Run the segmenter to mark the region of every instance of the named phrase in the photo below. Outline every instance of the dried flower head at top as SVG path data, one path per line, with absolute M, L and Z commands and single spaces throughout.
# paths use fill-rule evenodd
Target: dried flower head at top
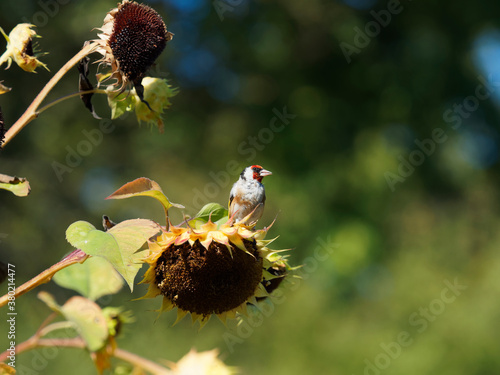
M 116 79 L 120 90 L 129 82 L 133 83 L 139 96 L 142 100 L 142 88 L 141 81 L 147 71 L 163 51 L 168 41 L 172 39 L 172 34 L 166 30 L 166 26 L 161 17 L 155 10 L 145 5 L 128 0 L 124 0 L 114 9 L 109 12 L 106 17 L 97 41 L 101 46 L 96 50 L 103 55 L 101 62 L 111 66 L 111 72 L 109 77 Z

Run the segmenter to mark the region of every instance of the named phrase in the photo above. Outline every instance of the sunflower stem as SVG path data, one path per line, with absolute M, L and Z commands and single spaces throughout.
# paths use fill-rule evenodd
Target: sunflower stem
M 98 44 L 94 42 L 86 45 L 73 57 L 53 76 L 36 97 L 23 114 L 6 132 L 4 142 L 2 146 L 3 147 L 11 141 L 24 127 L 38 116 L 37 110 L 41 103 L 62 77 L 84 57 L 93 52 L 97 45 Z
M 37 333 L 35 335 L 15 347 L 15 351 L 16 355 L 31 350 L 41 347 L 63 347 L 85 349 L 85 342 L 81 337 L 69 338 L 42 339 Z M 149 360 L 138 355 L 119 348 L 116 348 L 112 353 L 113 357 L 120 359 L 155 375 L 168 375 L 172 373 L 171 371 L 155 362 Z M 6 351 L 0 354 L 0 362 L 6 360 L 10 353 Z
M 77 96 L 88 94 L 107 94 L 106 90 L 100 89 L 92 89 L 94 90 L 83 91 L 70 94 L 69 94 L 58 99 L 44 106 L 35 112 L 37 116 L 46 110 L 55 105 L 63 101 L 71 98 Z
M 33 289 L 42 284 L 49 282 L 52 278 L 54 274 L 62 269 L 67 267 L 76 263 L 83 263 L 89 256 L 82 251 L 77 249 L 60 261 L 39 274 L 30 280 L 20 286 L 16 288 L 14 294 L 6 294 L 0 298 L 0 307 L 5 306 L 9 301 L 9 299 L 16 298 Z

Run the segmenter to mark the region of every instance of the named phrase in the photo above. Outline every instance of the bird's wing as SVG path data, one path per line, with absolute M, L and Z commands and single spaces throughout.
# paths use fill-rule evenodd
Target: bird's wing
M 229 196 L 228 211 L 228 215 L 231 216 L 231 205 L 234 199 L 234 195 L 231 190 L 230 198 Z
M 229 200 L 228 205 L 228 216 L 230 217 L 232 213 L 231 210 L 231 205 L 234 199 L 235 195 L 234 190 L 234 185 L 230 192 Z

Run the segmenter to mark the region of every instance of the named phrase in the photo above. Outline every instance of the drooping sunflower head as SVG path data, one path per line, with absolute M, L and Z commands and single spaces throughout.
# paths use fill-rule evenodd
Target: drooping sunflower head
M 0 58 L 0 66 L 6 61 L 7 65 L 6 69 L 8 69 L 13 61 L 26 72 L 34 72 L 38 66 L 42 66 L 47 70 L 49 70 L 47 66 L 36 58 L 44 54 L 42 54 L 37 52 L 32 39 L 41 37 L 32 29 L 36 26 L 26 23 L 22 23 L 13 28 L 9 35 L 7 36 L 1 27 L 0 30 L 7 42 L 7 48 Z
M 267 297 L 285 276 L 287 271 L 281 268 L 283 260 L 276 252 L 266 247 L 272 241 L 264 240 L 267 229 L 254 230 L 243 224 L 236 224 L 232 226 L 225 224 L 219 226 L 209 221 L 198 229 L 171 226 L 169 231 L 165 231 L 149 244 L 149 254 L 145 260 L 150 265 L 141 283 L 149 283 L 148 293 L 142 298 L 153 298 L 159 295 L 163 295 L 163 303 L 160 312 L 167 311 L 177 307 L 177 322 L 190 312 L 194 323 L 197 319 L 202 327 L 212 315 L 217 315 L 225 324 L 226 318 L 235 318 L 237 313 L 245 314 L 247 303 L 256 304 L 258 298 Z M 280 271 L 272 272 L 273 268 Z
M 100 61 L 112 67 L 110 77 L 116 79 L 121 89 L 129 82 L 133 83 L 137 91 L 141 93 L 141 81 L 147 71 L 163 51 L 168 41 L 172 39 L 173 34 L 167 31 L 166 25 L 159 14 L 153 9 L 145 5 L 128 0 L 123 0 L 117 7 L 108 12 L 100 29 L 99 40 L 96 40 L 101 47 L 96 50 L 104 56 Z

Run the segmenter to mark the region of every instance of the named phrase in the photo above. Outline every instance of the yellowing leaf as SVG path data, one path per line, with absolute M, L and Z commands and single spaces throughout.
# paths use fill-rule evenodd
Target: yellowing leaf
M 124 185 L 109 196 L 105 199 L 123 199 L 138 196 L 147 196 L 152 197 L 158 200 L 163 206 L 166 214 L 170 207 L 184 208 L 184 206 L 170 202 L 163 192 L 160 186 L 154 181 L 144 177 L 141 177 Z
M 142 265 L 140 258 L 140 254 L 135 254 L 147 241 L 151 237 L 155 234 L 160 231 L 159 225 L 149 220 L 139 219 L 125 221 L 114 226 L 106 232 L 96 230 L 92 224 L 84 221 L 79 221 L 72 224 L 66 231 L 66 238 L 73 245 L 89 255 L 102 257 L 109 261 L 113 266 L 123 277 L 132 291 L 135 277 Z
M 30 192 L 30 187 L 29 183 L 26 178 L 15 177 L 7 176 L 9 175 L 0 174 L 0 189 L 2 189 L 10 191 L 17 196 L 27 196 Z
M 107 320 L 100 307 L 94 302 L 86 298 L 79 296 L 72 297 L 62 306 L 58 305 L 53 296 L 47 292 L 40 292 L 37 297 L 44 302 L 53 310 L 59 313 L 65 317 L 67 321 L 71 322 L 78 333 L 86 343 L 88 349 L 94 352 L 103 347 L 108 337 L 109 332 Z
M 123 286 L 123 280 L 120 275 L 107 260 L 101 257 L 91 257 L 81 264 L 78 263 L 61 270 L 54 275 L 53 280 L 62 287 L 74 290 L 93 301 L 105 295 L 117 293 Z
M 160 231 L 160 226 L 151 220 L 141 219 L 122 221 L 110 229 L 106 232 L 114 237 L 119 247 L 126 268 L 126 272 L 119 271 L 125 279 L 132 291 L 135 277 L 142 265 L 143 252 L 138 252 L 147 241 L 147 240 Z
M 69 226 L 66 232 L 66 238 L 72 245 L 80 249 L 84 252 L 89 255 L 102 257 L 109 261 L 118 272 L 122 275 L 129 285 L 130 288 L 133 289 L 133 280 L 136 273 L 132 274 L 133 270 L 126 266 L 123 255 L 122 255 L 118 244 L 114 237 L 108 232 L 99 231 L 95 229 L 92 224 L 82 221 L 78 221 Z
M 61 312 L 67 320 L 75 324 L 78 333 L 87 344 L 87 348 L 91 351 L 96 351 L 104 345 L 108 336 L 108 328 L 106 319 L 102 312 L 101 308 L 94 302 L 86 298 L 78 296 L 76 296 L 69 299 L 61 308 Z

